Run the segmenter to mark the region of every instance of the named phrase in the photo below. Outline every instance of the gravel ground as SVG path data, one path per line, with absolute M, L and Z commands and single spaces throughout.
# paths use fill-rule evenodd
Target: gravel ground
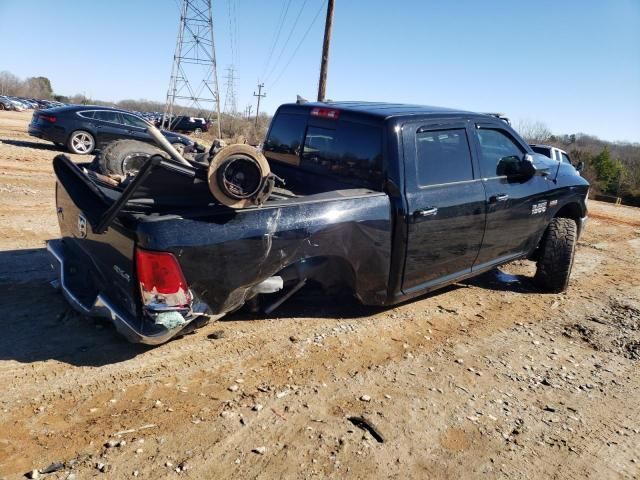
M 0 112 L 0 303 L 4 311 L 0 319 L 0 478 L 20 478 L 35 469 L 54 470 L 47 478 L 340 478 L 638 478 L 640 474 L 640 288 L 640 210 L 590 201 L 590 220 L 578 248 L 569 292 L 557 295 L 538 292 L 530 281 L 535 265 L 521 261 L 395 308 L 375 309 L 329 299 L 308 288 L 277 311 L 278 319 L 236 314 L 155 349 L 126 343 L 108 323 L 76 315 L 48 282 L 54 278 L 43 240 L 58 236 L 51 160 L 58 149 L 25 134 L 30 113 Z

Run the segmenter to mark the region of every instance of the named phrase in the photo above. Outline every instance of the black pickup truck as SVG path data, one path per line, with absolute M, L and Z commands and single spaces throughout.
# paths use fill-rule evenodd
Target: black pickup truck
M 520 258 L 537 261 L 536 283 L 544 290 L 558 292 L 568 286 L 575 245 L 587 217 L 588 183 L 570 166 L 534 153 L 509 125 L 495 116 L 434 107 L 380 103 L 334 102 L 281 105 L 274 117 L 262 148 L 273 172 L 286 182 L 286 193 L 273 192 L 263 206 L 233 210 L 216 203 L 206 189 L 206 174 L 195 163 L 191 166 L 152 156 L 126 188 L 114 187 L 91 172 L 91 164 L 75 164 L 62 154 L 55 158 L 57 212 L 62 238 L 48 241 L 48 249 L 60 264 L 61 290 L 73 306 L 88 315 L 105 315 L 132 341 L 156 345 L 203 323 L 202 319 L 216 318 L 258 299 L 268 313 L 310 281 L 329 289 L 347 291 L 368 305 L 392 305 Z

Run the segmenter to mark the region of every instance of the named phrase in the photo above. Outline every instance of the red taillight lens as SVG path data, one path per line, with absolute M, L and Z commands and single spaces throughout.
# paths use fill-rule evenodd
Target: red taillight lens
M 311 110 L 310 114 L 313 116 L 332 119 L 338 119 L 340 114 L 340 110 L 325 108 L 320 108 L 316 107 Z
M 156 252 L 136 249 L 136 265 L 137 277 L 139 281 L 144 304 L 161 303 L 174 306 L 188 305 L 191 301 L 191 295 L 186 281 L 179 265 L 173 254 L 166 252 Z
M 51 123 L 55 123 L 57 121 L 57 117 L 56 116 L 48 115 L 40 115 L 40 118 Z

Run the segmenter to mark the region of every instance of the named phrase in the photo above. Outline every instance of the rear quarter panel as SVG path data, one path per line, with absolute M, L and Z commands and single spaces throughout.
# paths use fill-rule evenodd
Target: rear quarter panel
M 354 273 L 356 293 L 364 303 L 375 304 L 383 303 L 387 294 L 391 248 L 391 235 L 392 227 L 389 198 L 384 193 L 375 193 L 357 197 L 335 198 L 327 201 L 303 202 L 283 206 L 233 211 L 211 216 L 169 219 L 158 222 L 140 222 L 137 234 L 140 247 L 155 250 L 167 250 L 174 253 L 182 266 L 187 282 L 199 298 L 209 305 L 213 313 L 223 313 L 241 305 L 247 290 L 252 286 L 277 273 L 287 266 L 305 259 L 335 257 L 347 263 Z

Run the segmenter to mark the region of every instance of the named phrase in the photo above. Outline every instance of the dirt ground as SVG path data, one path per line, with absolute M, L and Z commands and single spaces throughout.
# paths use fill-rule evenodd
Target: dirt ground
M 535 266 L 529 262 L 516 263 L 392 309 L 374 309 L 329 301 L 314 290 L 303 291 L 269 319 L 237 315 L 215 322 L 193 334 L 155 348 L 129 344 L 108 323 L 76 315 L 49 283 L 54 277 L 43 241 L 58 236 L 51 160 L 58 149 L 25 134 L 29 113 L 0 112 L 0 325 L 0 478 L 22 478 L 28 472 L 61 462 L 47 478 L 310 478 L 555 478 L 570 479 L 639 478 L 640 465 L 640 210 L 590 201 L 590 221 L 578 247 L 570 289 L 566 294 L 543 294 L 529 281 Z

